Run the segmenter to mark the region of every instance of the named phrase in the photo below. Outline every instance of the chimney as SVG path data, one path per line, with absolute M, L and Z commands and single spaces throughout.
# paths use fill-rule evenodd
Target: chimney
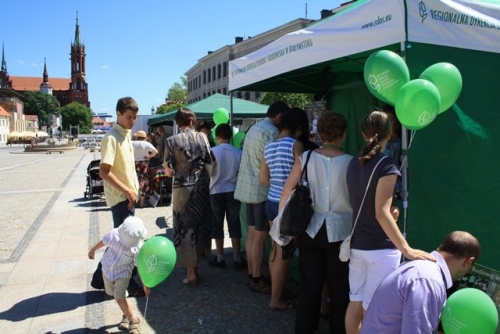
M 212 51 L 208 51 L 207 54 L 209 55 L 214 52 Z
M 235 37 L 235 44 L 236 44 L 243 41 L 243 37 Z
M 321 19 L 322 19 L 332 16 L 333 14 L 332 10 L 323 9 L 323 11 L 322 9 L 320 13 L 321 15 Z

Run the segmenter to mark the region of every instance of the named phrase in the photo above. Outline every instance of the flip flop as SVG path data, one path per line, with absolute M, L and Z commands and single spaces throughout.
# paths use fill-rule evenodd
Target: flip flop
M 269 306 L 270 309 L 274 311 L 284 311 L 296 309 L 297 305 L 298 304 L 289 301 L 285 301 L 284 307 L 273 307 Z

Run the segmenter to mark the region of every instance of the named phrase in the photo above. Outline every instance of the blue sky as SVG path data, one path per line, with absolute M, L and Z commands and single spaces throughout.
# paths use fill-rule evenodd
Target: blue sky
M 305 17 L 305 5 L 307 1 L 307 19 L 319 19 L 321 9 L 333 9 L 346 1 L 308 0 L 254 0 L 250 1 L 226 0 L 211 1 L 201 0 L 143 0 L 139 1 L 123 0 L 18 0 L 14 1 L 2 1 L 2 18 L 0 22 L 0 41 L 4 43 L 8 72 L 12 76 L 42 76 L 44 57 L 47 61 L 49 77 L 70 78 L 70 45 L 74 38 L 76 15 L 78 11 L 81 38 L 86 46 L 86 74 L 92 110 L 97 113 L 105 112 L 115 115 L 114 107 L 118 98 L 124 96 L 133 96 L 140 105 L 140 114 L 150 114 L 152 106 L 157 106 L 163 103 L 169 89 L 174 82 L 180 82 L 180 77 L 210 51 L 216 50 L 225 45 L 233 44 L 236 36 L 254 36 L 298 18 Z

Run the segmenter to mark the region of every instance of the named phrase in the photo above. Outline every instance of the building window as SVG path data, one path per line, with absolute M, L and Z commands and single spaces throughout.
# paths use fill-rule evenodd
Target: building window
M 250 99 L 250 92 L 246 91 L 248 92 L 245 92 L 245 99 L 248 100 Z
M 204 69 L 203 74 L 203 84 L 206 84 L 206 72 Z
M 206 93 L 203 93 L 203 99 L 207 98 L 206 97 Z
M 261 96 L 261 92 L 255 92 L 255 99 L 259 99 Z
M 241 98 L 240 99 L 242 98 L 242 93 L 243 92 L 239 91 L 237 93 L 237 98 Z
M 219 90 L 218 88 L 217 93 L 219 93 L 220 95 L 221 91 L 220 88 Z
M 211 69 L 208 69 L 207 75 L 208 77 L 208 82 L 212 81 L 211 80 Z
M 212 80 L 215 81 L 216 77 L 216 68 L 214 65 L 212 69 L 213 71 L 212 76 Z
M 218 64 L 217 67 L 217 78 L 220 79 L 222 74 L 221 71 L 221 64 Z
M 225 86 L 223 89 L 223 94 L 226 95 L 227 95 L 227 89 Z
M 227 71 L 228 73 L 227 68 L 227 62 L 224 62 L 223 65 L 223 77 L 226 77 L 227 75 Z

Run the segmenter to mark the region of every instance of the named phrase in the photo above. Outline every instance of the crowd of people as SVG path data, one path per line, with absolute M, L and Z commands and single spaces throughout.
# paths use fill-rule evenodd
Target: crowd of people
M 138 130 L 133 141 L 131 132 L 139 107 L 132 98 L 121 98 L 117 105 L 117 121 L 102 140 L 100 174 L 105 183 L 104 189 L 107 203 L 113 214 L 114 230 L 106 235 L 88 254 L 92 259 L 97 248 L 107 246 L 109 250 L 101 262 L 106 292 L 115 298 L 123 313 L 120 329 L 127 329 L 133 334 L 139 333 L 139 320 L 124 297 L 134 274 L 133 258 L 146 234 L 140 219 L 129 221 L 137 205 L 142 206 L 153 188 L 150 169 L 161 164 L 166 175 L 172 178 L 174 242 L 177 253 L 177 266 L 186 270 L 183 282 L 186 286 L 196 287 L 200 279 L 198 268 L 201 257 L 211 256 L 211 242 L 215 241 L 216 251 L 208 265 L 217 268 L 226 268 L 223 250 L 223 224 L 226 219 L 233 252 L 233 269 L 248 271 L 248 289 L 270 295 L 269 308 L 275 310 L 295 310 L 295 333 L 315 333 L 320 318 L 329 319 L 330 333 L 431 333 L 437 329 L 440 313 L 451 283 L 467 273 L 480 254 L 479 241 L 467 232 L 455 231 L 449 234 L 435 252 L 429 253 L 411 247 L 400 231 L 397 222 L 399 212 L 392 204 L 400 171 L 396 160 L 384 154 L 389 141 L 395 138 L 390 113 L 374 110 L 363 119 L 360 130 L 365 142 L 363 149 L 354 157 L 344 152 L 341 147 L 346 137 L 347 121 L 341 113 L 330 111 L 321 112 L 314 127 L 322 143 L 321 148 L 310 140 L 309 121 L 305 111 L 278 101 L 269 107 L 266 117 L 249 128 L 241 151 L 230 144 L 233 131 L 229 125 L 219 123 L 213 139 L 206 123 L 199 124 L 193 111 L 181 107 L 174 117 L 180 131 L 169 138 L 162 127 L 157 128 L 155 135 Z M 275 220 L 299 180 L 305 167 L 307 171 L 314 213 L 305 231 L 284 246 L 273 241 L 268 261 L 270 278 L 262 276 L 266 239 Z M 288 298 L 285 288 L 290 260 L 299 250 L 299 294 L 296 302 Z M 342 262 L 339 258 L 339 246 L 350 234 L 351 238 L 350 262 Z M 246 259 L 242 256 L 240 211 L 244 212 L 248 231 L 245 247 Z M 410 262 L 401 264 L 402 257 Z M 144 295 L 150 291 L 144 286 Z

